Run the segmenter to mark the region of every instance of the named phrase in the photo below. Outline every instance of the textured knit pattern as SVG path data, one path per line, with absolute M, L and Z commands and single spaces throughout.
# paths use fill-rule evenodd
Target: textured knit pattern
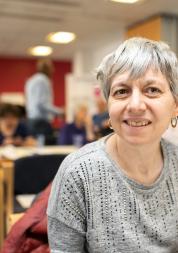
M 154 184 L 150 186 L 146 186 L 139 184 L 125 176 L 122 171 L 109 156 L 105 149 L 105 142 L 102 140 L 86 145 L 78 151 L 68 156 L 64 161 L 59 170 L 53 183 L 52 190 L 49 201 L 48 210 L 48 233 L 51 252 L 61 253 L 66 252 L 85 253 L 83 252 L 96 253 L 159 253 L 174 253 L 178 252 L 178 148 L 162 139 L 161 143 L 164 157 L 164 167 L 160 176 Z

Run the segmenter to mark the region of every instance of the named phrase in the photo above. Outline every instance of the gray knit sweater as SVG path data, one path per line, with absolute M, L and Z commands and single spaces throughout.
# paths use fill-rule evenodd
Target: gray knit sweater
M 76 152 L 68 156 L 61 165 L 53 183 L 47 212 L 48 216 L 48 234 L 51 253 L 133 253 L 174 253 L 178 252 L 178 147 L 163 140 L 161 142 L 164 158 L 164 167 L 160 176 L 154 184 L 150 186 L 146 186 L 139 184 L 125 176 L 120 169 L 107 153 L 105 149 L 105 142 L 100 140 L 85 146 Z

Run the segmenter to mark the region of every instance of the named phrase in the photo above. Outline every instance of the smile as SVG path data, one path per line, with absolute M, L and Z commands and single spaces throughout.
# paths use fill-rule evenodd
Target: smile
M 130 126 L 135 127 L 139 127 L 146 126 L 152 123 L 148 120 L 124 120 L 124 122 Z

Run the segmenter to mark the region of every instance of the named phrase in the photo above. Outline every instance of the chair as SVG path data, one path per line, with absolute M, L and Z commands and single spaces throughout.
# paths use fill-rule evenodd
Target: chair
M 43 190 L 53 179 L 61 163 L 66 156 L 65 154 L 61 155 L 55 154 L 51 155 L 36 155 L 28 157 L 21 158 L 16 160 L 14 164 L 14 191 L 15 195 L 20 194 L 37 194 Z

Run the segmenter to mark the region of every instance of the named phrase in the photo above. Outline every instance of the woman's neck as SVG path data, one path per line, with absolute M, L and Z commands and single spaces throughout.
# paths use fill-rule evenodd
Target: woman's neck
M 123 141 L 115 134 L 108 139 L 106 145 L 107 151 L 119 166 L 122 171 L 129 177 L 134 180 L 145 185 L 149 185 L 155 182 L 159 176 L 162 170 L 163 166 L 163 161 L 162 154 L 160 146 L 160 143 L 156 142 L 149 145 L 139 145 L 137 146 L 131 145 Z

